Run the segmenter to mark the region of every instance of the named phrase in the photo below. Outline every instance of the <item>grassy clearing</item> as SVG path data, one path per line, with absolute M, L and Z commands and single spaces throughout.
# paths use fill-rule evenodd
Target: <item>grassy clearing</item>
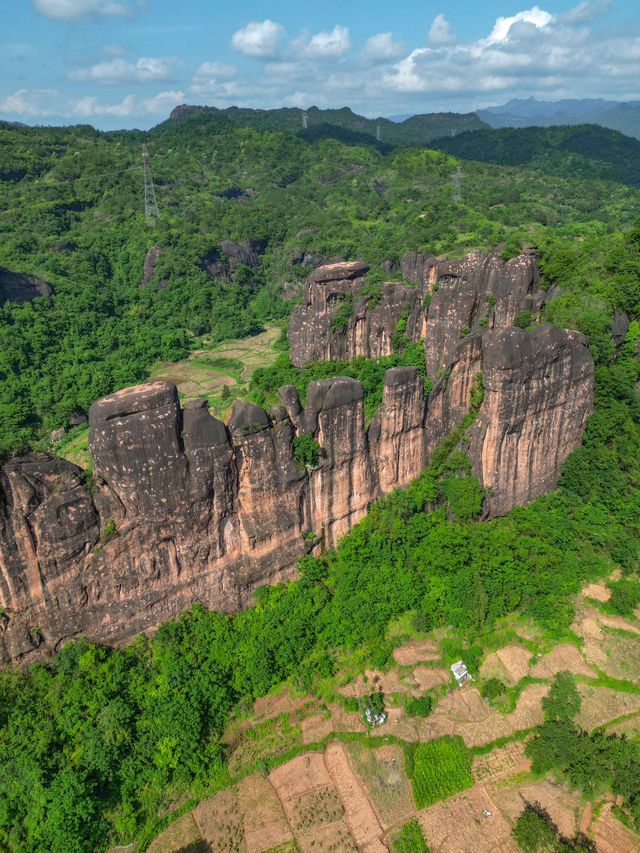
M 415 804 L 419 809 L 424 808 L 473 786 L 474 782 L 471 771 L 472 755 L 460 736 L 443 738 L 418 745 L 413 752 L 413 768 L 411 774 Z
M 88 425 L 83 425 L 70 430 L 56 448 L 57 455 L 86 470 L 91 471 L 92 467 L 92 461 L 90 456 L 88 447 L 89 435 L 89 429 Z
M 224 417 L 233 400 L 247 392 L 247 385 L 256 369 L 270 366 L 278 354 L 274 345 L 280 334 L 280 328 L 272 327 L 258 335 L 211 345 L 205 340 L 198 342 L 187 359 L 179 362 L 157 364 L 150 371 L 150 379 L 175 382 L 181 399 L 195 396 L 206 397 L 213 412 L 219 417 Z M 223 390 L 226 385 L 228 392 Z

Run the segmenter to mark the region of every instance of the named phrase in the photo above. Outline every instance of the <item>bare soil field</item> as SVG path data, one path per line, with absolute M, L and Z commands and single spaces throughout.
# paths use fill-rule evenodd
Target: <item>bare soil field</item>
M 568 671 L 576 675 L 581 675 L 589 677 L 596 677 L 595 671 L 586 664 L 579 650 L 571 644 L 561 644 L 538 660 L 531 670 L 531 675 L 536 678 L 551 679 L 560 671 Z
M 603 632 L 600 648 L 606 657 L 606 661 L 601 667 L 606 674 L 618 679 L 640 682 L 640 637 L 629 634 L 611 630 L 606 628 Z
M 302 740 L 305 745 L 319 742 L 329 735 L 334 731 L 332 719 L 330 714 L 319 713 L 305 718 L 301 722 Z
M 193 818 L 201 836 L 210 846 L 212 853 L 245 853 L 242 815 L 239 810 L 237 794 L 234 790 L 224 790 L 219 792 L 212 798 L 199 804 L 193 813 Z
M 422 693 L 443 685 L 452 683 L 451 673 L 447 670 L 443 669 L 424 666 L 417 666 L 413 671 L 413 677 L 418 689 L 417 693 Z
M 302 851 L 329 851 L 356 850 L 356 846 L 346 821 L 344 805 L 328 770 L 322 753 L 306 753 L 273 770 L 269 778 L 281 801 L 288 820 Z
M 197 826 L 191 813 L 187 813 L 173 823 L 160 835 L 151 843 L 147 849 L 151 853 L 172 853 L 181 849 L 189 847 L 203 841 Z
M 486 754 L 474 757 L 472 768 L 472 773 L 477 782 L 483 783 L 492 782 L 499 779 L 530 771 L 531 762 L 525 754 L 525 743 L 517 741 L 496 749 Z
M 440 659 L 440 653 L 436 643 L 432 640 L 416 641 L 397 647 L 393 652 L 393 656 L 397 664 L 401 666 L 412 666 L 419 663 L 424 662 L 436 661 Z
M 243 815 L 244 840 L 247 853 L 261 853 L 284 843 L 293 841 L 293 836 L 275 790 L 266 778 L 258 774 L 252 774 L 238 784 L 238 806 Z
M 502 780 L 495 780 L 487 786 L 494 802 L 508 821 L 513 825 L 527 804 L 539 804 L 548 812 L 554 822 L 567 837 L 573 837 L 580 825 L 583 808 L 579 794 L 562 785 L 552 783 L 546 780 L 536 781 L 516 776 Z
M 596 687 L 584 684 L 578 684 L 579 690 L 582 700 L 581 709 L 577 717 L 577 724 L 589 731 L 617 718 L 640 710 L 640 694 L 624 693 L 605 687 Z
M 416 813 L 429 848 L 438 853 L 518 853 L 519 847 L 512 838 L 511 826 L 495 805 L 484 786 L 477 785 L 468 790 Z
M 585 598 L 589 598 L 603 603 L 608 601 L 611 597 L 611 590 L 606 585 L 604 581 L 588 584 L 582 591 L 581 595 Z
M 344 806 L 346 820 L 352 835 L 359 848 L 369 848 L 373 852 L 378 844 L 383 852 L 385 848 L 380 842 L 383 832 L 380 824 L 367 796 L 360 786 L 350 764 L 347 752 L 343 744 L 335 742 L 329 745 L 325 753 L 325 763 Z
M 591 826 L 590 833 L 594 840 L 599 853 L 636 853 L 639 848 L 638 837 L 624 826 L 612 813 L 612 805 L 609 803 L 604 805 L 597 818 Z
M 531 652 L 523 646 L 510 645 L 499 649 L 486 658 L 480 670 L 481 677 L 497 677 L 511 684 L 515 684 L 528 675 L 531 656 Z

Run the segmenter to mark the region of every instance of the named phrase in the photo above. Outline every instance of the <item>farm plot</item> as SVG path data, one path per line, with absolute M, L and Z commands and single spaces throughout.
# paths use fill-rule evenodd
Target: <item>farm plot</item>
M 503 647 L 488 655 L 481 667 L 480 672 L 483 678 L 497 677 L 511 684 L 515 684 L 528 675 L 531 657 L 531 652 L 522 646 L 512 645 Z
M 245 853 L 242 815 L 239 810 L 237 794 L 234 790 L 223 790 L 210 799 L 198 805 L 193 814 L 193 818 L 202 838 L 208 843 L 212 853 Z
M 275 791 L 267 779 L 259 774 L 252 774 L 238 784 L 238 804 L 243 816 L 244 839 L 247 853 L 262 853 L 284 843 L 294 840 L 282 807 Z
M 365 849 L 373 853 L 377 850 L 384 851 L 384 847 L 381 843 L 382 829 L 375 813 L 366 795 L 358 783 L 357 779 L 349 763 L 347 752 L 342 744 L 335 742 L 329 745 L 325 753 L 325 763 L 344 806 L 346 820 L 352 835 L 359 849 Z
M 209 849 L 202 838 L 191 813 L 187 813 L 173 823 L 150 844 L 148 848 L 149 853 L 176 853 L 188 848 L 193 853 L 206 853 Z
M 640 710 L 640 694 L 632 693 L 625 693 L 604 687 L 596 687 L 585 684 L 579 684 L 578 686 L 582 701 L 581 708 L 576 721 L 578 725 L 589 731 L 608 722 Z
M 638 837 L 624 826 L 612 813 L 612 804 L 606 803 L 589 830 L 589 835 L 594 839 L 598 853 L 635 853 L 638 849 Z
M 525 743 L 517 741 L 493 750 L 487 754 L 476 756 L 473 761 L 472 768 L 472 773 L 477 782 L 484 783 L 490 782 L 530 770 L 531 762 L 525 754 Z
M 472 756 L 460 737 L 447 737 L 425 743 L 418 744 L 413 753 L 413 771 L 411 775 L 414 799 L 418 808 L 423 808 L 451 796 L 472 786 L 474 781 L 471 771 Z
M 519 853 L 519 847 L 512 838 L 511 826 L 495 805 L 484 787 L 477 785 L 471 789 L 418 812 L 417 818 L 429 848 L 440 853 Z
M 297 757 L 271 772 L 269 779 L 279 797 L 301 851 L 345 851 L 357 849 L 344 816 L 344 808 L 341 798 L 327 769 L 323 755 L 319 753 L 308 753 Z
M 382 827 L 386 829 L 413 813 L 414 807 L 409 784 L 404 770 L 404 753 L 400 746 L 386 745 L 377 749 L 367 747 L 357 742 L 351 742 L 347 747 L 350 759 L 360 783 L 367 792 Z

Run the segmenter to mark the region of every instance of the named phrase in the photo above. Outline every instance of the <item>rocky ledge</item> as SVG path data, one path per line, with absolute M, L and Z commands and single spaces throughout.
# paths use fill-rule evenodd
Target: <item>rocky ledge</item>
M 473 470 L 488 489 L 486 515 L 500 514 L 554 486 L 566 455 L 579 444 L 592 405 L 594 369 L 584 336 L 543 325 L 531 333 L 515 328 L 470 335 L 457 343 L 449 366 L 426 401 L 420 372 L 412 368 L 394 368 L 386 372 L 382 406 L 366 428 L 361 383 L 342 377 L 311 383 L 304 408 L 293 385 L 280 389 L 281 404 L 268 413 L 251 403 L 236 401 L 227 425 L 213 417 L 202 400 L 179 404 L 175 385 L 157 382 L 127 389 L 95 403 L 90 412 L 90 448 L 95 465 L 92 484 L 77 466 L 42 454 L 9 460 L 0 467 L 0 662 L 31 660 L 81 634 L 97 642 L 120 643 L 171 618 L 197 600 L 216 610 L 234 611 L 246 605 L 257 586 L 293 578 L 297 559 L 309 551 L 330 547 L 366 513 L 373 500 L 419 475 L 439 439 L 458 423 L 469 409 L 474 377 L 482 370 L 486 395 L 470 433 Z M 293 438 L 304 433 L 313 436 L 321 448 L 317 467 L 305 468 L 294 459 Z M 336 271 L 342 281 L 355 281 L 362 268 Z
M 311 361 L 349 359 L 358 356 L 377 358 L 393 353 L 393 338 L 402 322 L 404 335 L 411 341 L 425 339 L 427 375 L 434 377 L 450 363 L 461 337 L 472 331 L 511 327 L 520 312 L 530 312 L 535 318 L 544 303 L 545 295 L 540 289 L 536 252 L 532 249 L 504 263 L 498 250 L 486 256 L 476 251 L 459 260 L 442 260 L 418 253 L 408 253 L 401 262 L 404 282 L 388 282 L 373 297 L 366 278 L 369 267 L 360 262 L 325 265 L 315 270 L 307 280 L 301 305 L 293 313 L 290 328 L 291 360 L 294 365 L 303 366 Z

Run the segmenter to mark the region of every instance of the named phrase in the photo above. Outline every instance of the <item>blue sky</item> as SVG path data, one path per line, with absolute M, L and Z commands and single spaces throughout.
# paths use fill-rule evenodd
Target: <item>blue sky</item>
M 443 110 L 466 111 L 530 95 L 541 98 L 600 97 L 624 100 L 640 98 L 640 22 L 636 0 L 542 0 L 536 5 L 508 0 L 462 0 L 380 3 L 369 0 L 326 0 L 322 3 L 304 3 L 299 0 L 249 0 L 229 5 L 206 0 L 2 0 L 3 30 L 0 36 L 0 117 L 32 124 L 89 123 L 101 128 L 148 127 L 164 119 L 177 103 L 264 107 L 287 106 L 346 106 L 370 116 Z

